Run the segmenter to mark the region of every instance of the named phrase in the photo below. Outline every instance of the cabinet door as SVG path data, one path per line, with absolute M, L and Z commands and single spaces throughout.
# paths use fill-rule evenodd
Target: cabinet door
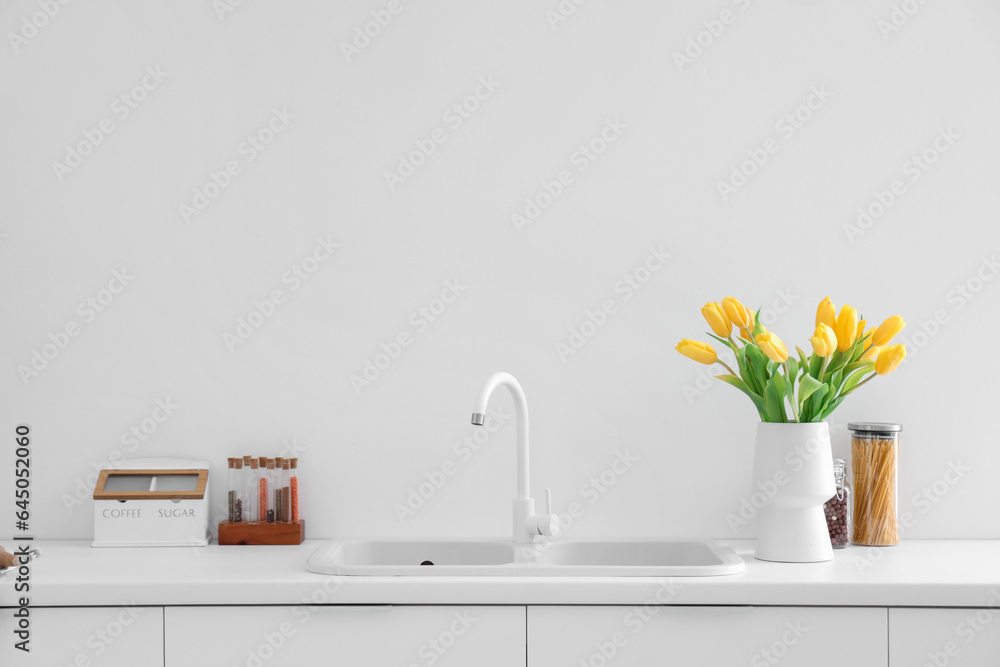
M 769 667 L 780 663 L 781 667 L 887 667 L 887 614 L 885 608 L 753 607 L 608 606 L 600 607 L 534 606 L 528 608 L 528 661 L 530 667 L 603 667 L 641 667 L 691 665 Z
M 1000 663 L 1000 608 L 893 608 L 889 610 L 890 666 L 920 667 L 926 665 L 942 667 L 995 667 Z
M 23 667 L 110 667 L 163 666 L 163 609 L 159 607 L 111 607 L 29 608 L 30 653 L 26 653 L 14 647 L 14 643 L 21 640 L 14 635 L 18 620 L 13 617 L 14 609 L 0 609 L 0 665 Z
M 171 667 L 219 667 L 232 665 L 278 667 L 363 667 L 410 666 L 461 667 L 525 667 L 525 606 L 388 606 L 346 605 L 342 606 L 268 606 L 168 607 L 165 612 L 165 664 Z

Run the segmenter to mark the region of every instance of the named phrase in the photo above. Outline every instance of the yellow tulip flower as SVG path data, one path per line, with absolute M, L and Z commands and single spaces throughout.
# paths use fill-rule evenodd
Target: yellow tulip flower
M 722 305 L 728 317 L 732 324 L 742 329 L 749 329 L 751 325 L 751 321 L 747 314 L 748 310 L 740 301 L 733 297 L 727 297 L 722 300 Z
M 697 362 L 708 365 L 714 364 L 717 360 L 717 356 L 716 352 L 712 346 L 703 342 L 687 339 L 682 339 L 675 349 L 683 355 Z
M 873 345 L 868 348 L 860 358 L 861 359 L 876 359 L 883 347 Z
M 732 324 L 724 308 L 718 302 L 709 302 L 700 310 L 714 333 L 721 338 L 728 338 L 732 332 Z
M 836 318 L 836 309 L 829 296 L 828 296 L 818 305 L 815 324 L 817 325 L 824 324 L 834 329 Z
M 833 328 L 836 333 L 838 344 L 838 349 L 842 351 L 846 351 L 852 346 L 855 341 L 857 334 L 858 315 L 856 309 L 848 305 L 844 305 L 836 319 L 835 324 Z
M 905 326 L 905 322 L 902 317 L 897 314 L 886 319 L 876 330 L 872 338 L 874 345 L 884 346 L 902 330 Z
M 820 357 L 826 357 L 832 354 L 837 348 L 837 338 L 833 329 L 826 324 L 820 323 L 816 328 L 814 334 L 810 339 L 815 354 Z
M 886 375 L 894 371 L 901 361 L 905 359 L 906 355 L 906 350 L 905 345 L 897 344 L 883 347 L 879 353 L 875 363 L 875 370 L 878 375 Z
M 762 332 L 756 336 L 756 342 L 768 357 L 768 358 L 777 363 L 782 363 L 786 361 L 788 357 L 787 349 L 783 342 L 774 334 L 769 332 Z

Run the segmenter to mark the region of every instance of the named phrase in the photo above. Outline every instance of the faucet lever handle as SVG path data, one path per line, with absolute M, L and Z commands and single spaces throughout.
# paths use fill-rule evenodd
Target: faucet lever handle
M 545 488 L 545 514 L 552 514 L 552 510 L 551 489 L 549 488 Z

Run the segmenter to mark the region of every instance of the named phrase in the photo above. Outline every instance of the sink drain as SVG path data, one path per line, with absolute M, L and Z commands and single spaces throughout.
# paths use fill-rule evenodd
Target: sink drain
M 433 566 L 434 564 L 433 562 L 429 560 L 426 560 L 422 562 L 419 564 L 422 566 Z

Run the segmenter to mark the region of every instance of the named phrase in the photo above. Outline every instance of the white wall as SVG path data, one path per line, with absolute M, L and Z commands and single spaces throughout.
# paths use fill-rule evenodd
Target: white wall
M 786 340 L 805 346 L 820 298 L 853 303 L 872 321 L 898 312 L 906 318 L 910 357 L 896 374 L 866 386 L 834 415 L 835 449 L 844 454 L 849 419 L 897 420 L 904 423 L 901 505 L 917 516 L 910 538 L 1000 538 L 995 427 L 997 282 L 982 262 L 996 259 L 1000 130 L 1000 5 L 990 0 L 904 3 L 914 16 L 884 36 L 894 2 L 587 2 L 553 29 L 545 15 L 557 2 L 411 2 L 349 63 L 340 48 L 386 2 L 246 2 L 221 20 L 209 2 L 72 2 L 27 40 L 11 39 L 40 7 L 22 0 L 2 5 L 0 165 L 1 440 L 11 446 L 17 422 L 34 428 L 33 533 L 42 538 L 90 538 L 92 503 L 66 504 L 108 455 L 202 457 L 220 474 L 227 455 L 276 453 L 293 440 L 305 468 L 303 509 L 311 537 L 370 535 L 507 535 L 514 487 L 514 427 L 506 425 L 466 462 L 452 448 L 473 430 L 468 419 L 476 393 L 490 372 L 507 369 L 526 387 L 531 413 L 533 491 L 551 486 L 559 508 L 576 499 L 586 508 L 571 535 L 753 536 L 752 524 L 732 531 L 725 518 L 748 492 L 756 414 L 745 397 L 715 381 L 694 397 L 702 369 L 671 349 L 681 337 L 704 338 L 699 306 L 732 293 L 753 306 L 779 304 L 769 325 Z M 222 336 L 274 289 L 287 299 L 246 342 L 230 352 Z M 403 525 L 393 506 L 449 459 L 458 471 Z M 349 378 L 403 331 L 414 340 L 371 386 L 356 393 Z M 562 360 L 555 347 L 609 297 L 620 308 L 578 352 Z M 565 168 L 573 180 L 535 222 L 518 233 L 510 218 Z M 743 187 L 723 201 L 716 183 L 771 137 L 778 148 Z M 242 170 L 203 212 L 186 221 L 179 208 L 231 159 Z M 439 127 L 447 140 L 393 192 L 383 175 Z M 896 178 L 906 188 L 884 216 L 853 240 L 844 230 Z M 735 19 L 681 72 L 673 56 L 725 9 Z M 23 380 L 17 368 L 72 322 L 80 330 L 37 376 Z M 297 291 L 282 274 L 313 251 L 318 236 L 340 246 Z M 106 117 L 114 128 L 78 167 L 59 176 L 53 166 Z M 615 284 L 645 263 L 650 246 L 669 253 L 667 264 L 627 301 Z M 276 107 L 295 117 L 251 163 L 237 147 L 268 123 Z M 179 406 L 134 452 L 120 440 L 166 397 Z M 581 486 L 610 466 L 619 450 L 639 459 L 600 499 Z M 459 281 L 463 292 L 424 332 L 409 318 L 439 295 L 448 281 Z M 915 182 L 903 164 L 933 144 L 940 127 L 959 136 Z M 444 112 L 476 90 L 481 76 L 500 84 L 457 129 Z M 625 124 L 616 140 L 582 172 L 578 147 L 599 136 L 608 118 Z M 792 136 L 775 123 L 809 100 L 813 87 L 833 93 Z M 168 73 L 127 116 L 116 99 L 142 82 L 147 66 Z M 85 307 L 123 267 L 132 280 L 92 321 Z M 13 452 L 0 459 L 0 497 L 12 502 Z M 948 319 L 932 336 L 915 336 L 936 313 Z M 958 463 L 968 468 L 953 485 L 940 480 Z M 936 482 L 941 498 L 912 500 Z M 977 292 L 968 300 L 954 290 L 968 282 Z M 212 501 L 223 500 L 219 474 Z

